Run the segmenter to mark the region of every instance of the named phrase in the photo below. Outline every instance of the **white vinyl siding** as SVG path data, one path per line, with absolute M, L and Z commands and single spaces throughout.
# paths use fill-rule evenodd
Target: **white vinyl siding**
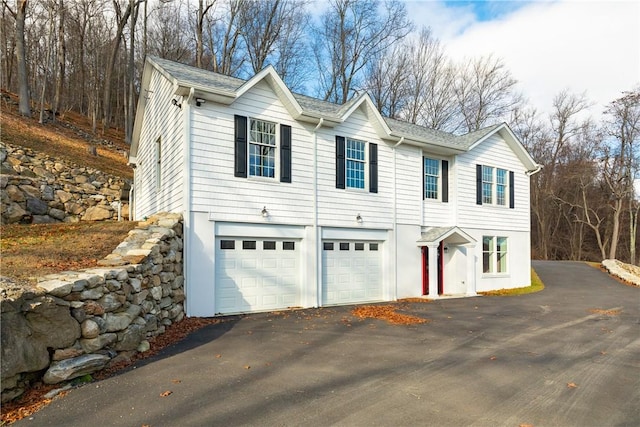
M 492 136 L 473 149 L 466 153 L 458 155 L 456 159 L 457 193 L 456 199 L 457 207 L 457 226 L 481 229 L 487 229 L 523 231 L 530 231 L 529 187 L 530 188 L 529 178 L 524 167 L 516 155 L 502 138 L 497 134 Z M 505 205 L 488 204 L 476 205 L 476 164 L 499 166 L 506 171 L 514 171 L 514 209 L 509 209 L 509 188 L 505 186 Z M 505 180 L 508 185 L 508 172 Z
M 269 212 L 269 220 L 275 223 L 309 224 L 313 217 L 313 168 L 313 149 L 310 129 L 293 120 L 268 84 L 262 81 L 229 106 L 207 103 L 202 106 L 193 108 L 192 137 L 191 155 L 192 159 L 192 207 L 194 211 L 207 212 L 213 220 L 248 222 L 262 221 L 261 211 L 265 206 Z M 259 177 L 240 178 L 234 177 L 234 114 L 277 124 L 285 124 L 292 127 L 292 183 L 280 183 L 277 170 L 275 179 L 263 179 Z
M 143 129 L 140 134 L 139 149 L 137 155 L 137 166 L 135 172 L 135 218 L 140 219 L 158 212 L 166 211 L 179 212 L 183 210 L 183 167 L 184 163 L 183 142 L 183 130 L 184 104 L 181 108 L 171 102 L 174 97 L 172 84 L 159 73 L 155 72 L 151 76 L 149 90 L 145 96 L 149 97 L 144 113 Z
M 358 213 L 362 216 L 362 227 L 389 229 L 393 227 L 393 149 L 381 140 L 367 117 L 360 109 L 351 114 L 345 122 L 334 128 L 319 128 L 318 133 L 318 218 L 320 226 L 353 226 L 357 225 L 356 217 Z M 344 135 L 354 139 L 378 144 L 378 193 L 373 193 L 356 189 L 336 189 L 336 135 Z
M 422 189 L 422 167 L 421 163 L 422 159 L 422 154 L 421 150 L 415 147 L 401 145 L 396 148 L 396 192 L 397 202 L 396 213 L 398 223 L 407 224 L 420 224 L 421 219 Z

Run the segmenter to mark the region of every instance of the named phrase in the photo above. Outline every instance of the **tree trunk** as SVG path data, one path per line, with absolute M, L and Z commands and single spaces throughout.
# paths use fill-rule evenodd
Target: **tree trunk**
M 117 29 L 115 37 L 112 41 L 111 46 L 110 57 L 106 65 L 103 98 L 103 131 L 109 128 L 111 119 L 111 103 L 112 77 L 124 28 L 131 12 L 131 2 L 121 17 L 119 12 L 120 10 L 119 6 L 115 0 L 114 1 L 114 5 L 116 9 Z
M 16 51 L 18 71 L 19 97 L 19 110 L 20 114 L 27 117 L 31 117 L 30 99 L 30 95 L 27 71 L 26 62 L 25 39 L 25 24 L 27 0 L 18 0 L 18 7 L 16 13 Z
M 613 222 L 613 227 L 611 235 L 611 244 L 609 250 L 609 259 L 615 259 L 617 252 L 617 246 L 619 238 L 620 230 L 620 218 L 622 207 L 622 199 L 614 200 L 615 205 L 614 209 Z
M 135 94 L 134 76 L 135 70 L 135 63 L 134 59 L 135 49 L 135 28 L 137 20 L 139 8 L 138 6 L 134 4 L 135 0 L 130 0 L 130 8 L 136 8 L 131 14 L 130 25 L 130 45 L 128 71 L 128 95 L 126 105 L 127 110 L 126 114 L 125 131 L 125 142 L 131 146 L 132 141 L 133 121 Z
M 62 94 L 64 86 L 65 74 L 66 46 L 64 28 L 64 21 L 65 15 L 64 0 L 59 0 L 58 7 L 59 18 L 58 25 L 58 49 L 57 53 L 58 77 L 56 83 L 56 85 L 53 106 L 52 105 L 53 115 L 53 120 L 55 121 L 57 113 L 60 111 Z

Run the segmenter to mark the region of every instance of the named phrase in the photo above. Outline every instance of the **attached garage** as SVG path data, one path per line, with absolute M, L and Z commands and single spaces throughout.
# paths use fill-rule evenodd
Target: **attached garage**
M 351 304 L 383 300 L 382 244 L 378 242 L 367 241 L 323 240 L 322 245 L 322 305 L 330 305 Z
M 216 239 L 215 260 L 215 314 L 225 314 L 277 310 L 300 306 L 301 282 L 301 255 L 300 239 L 288 239 L 238 237 L 220 237 Z

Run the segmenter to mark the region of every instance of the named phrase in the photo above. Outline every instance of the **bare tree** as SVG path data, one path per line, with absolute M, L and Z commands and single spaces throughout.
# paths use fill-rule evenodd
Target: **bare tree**
M 348 100 L 353 90 L 361 86 L 362 71 L 369 62 L 408 34 L 412 27 L 407 15 L 405 4 L 395 0 L 385 1 L 383 5 L 378 1 L 342 0 L 331 0 L 329 9 L 321 18 L 321 23 L 314 31 L 316 42 L 314 48 L 315 58 L 319 71 L 321 96 L 326 100 L 342 104 Z
M 64 0 L 58 0 L 58 4 L 57 8 L 58 16 L 57 41 L 57 64 L 56 83 L 54 99 L 52 107 L 53 114 L 52 115 L 54 121 L 57 114 L 60 111 L 64 86 L 65 77 L 66 57 L 65 26 L 65 17 L 66 13 L 65 9 Z
M 515 92 L 515 86 L 517 82 L 501 60 L 490 55 L 467 61 L 460 69 L 455 86 L 455 92 L 464 127 L 462 132 L 472 132 L 496 121 L 506 118 L 511 110 L 521 102 L 520 96 Z
M 613 211 L 613 224 L 609 254 L 610 259 L 616 258 L 620 229 L 621 216 L 626 204 L 629 215 L 630 258 L 632 263 L 636 263 L 636 249 L 637 217 L 638 211 L 634 185 L 634 180 L 638 174 L 640 161 L 640 152 L 638 144 L 640 144 L 640 87 L 633 91 L 624 93 L 622 97 L 610 103 L 606 110 L 609 120 L 606 126 L 607 132 L 615 141 L 615 145 L 607 145 L 603 162 L 604 168 L 604 178 L 611 195 L 610 205 Z
M 193 51 L 191 36 L 188 32 L 189 25 L 187 15 L 183 2 L 167 2 L 158 4 L 158 6 L 152 10 L 149 20 L 148 27 L 148 39 L 146 53 L 175 61 L 188 62 L 192 60 L 191 52 Z
M 394 46 L 387 52 L 382 53 L 378 60 L 369 64 L 366 71 L 366 81 L 364 87 L 371 96 L 378 110 L 385 116 L 393 118 L 398 118 L 406 105 L 411 91 L 410 82 L 410 69 L 411 59 L 409 50 L 404 42 Z
M 198 6 L 196 22 L 196 66 L 199 68 L 204 68 L 203 64 L 204 44 L 203 36 L 205 20 L 209 11 L 215 4 L 215 0 L 204 2 L 204 0 L 198 0 Z
M 302 81 L 301 76 L 296 76 L 296 72 L 302 72 L 301 68 L 305 65 L 303 60 L 306 56 L 304 40 L 304 32 L 309 20 L 309 16 L 305 9 L 308 2 L 293 0 L 247 0 L 241 10 L 239 24 L 242 29 L 241 34 L 250 62 L 251 72 L 255 74 L 265 67 L 269 62 L 273 66 L 286 83 L 292 84 L 294 89 Z
M 19 106 L 19 110 L 20 114 L 27 117 L 31 116 L 30 98 L 29 81 L 27 73 L 27 65 L 25 41 L 25 27 L 26 13 L 28 0 L 16 0 L 16 11 L 12 10 L 5 0 L 3 0 L 3 5 L 13 17 L 15 21 L 15 40 L 17 65 Z

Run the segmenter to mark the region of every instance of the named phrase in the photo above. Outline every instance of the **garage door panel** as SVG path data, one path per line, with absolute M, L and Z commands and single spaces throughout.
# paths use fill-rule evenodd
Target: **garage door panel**
M 323 291 L 322 296 L 323 304 L 347 304 L 371 301 L 379 301 L 383 298 L 382 281 L 381 252 L 370 248 L 377 248 L 377 244 L 369 244 L 365 242 L 355 242 L 323 241 L 322 261 L 323 277 L 322 287 Z
M 216 313 L 231 313 L 276 310 L 300 305 L 299 301 L 300 295 L 300 263 L 299 256 L 300 252 L 294 243 L 294 250 L 283 250 L 283 242 L 272 239 L 261 240 L 252 238 L 245 244 L 248 239 L 235 239 L 224 238 L 226 242 L 235 241 L 235 249 L 221 249 L 220 238 L 216 242 Z

